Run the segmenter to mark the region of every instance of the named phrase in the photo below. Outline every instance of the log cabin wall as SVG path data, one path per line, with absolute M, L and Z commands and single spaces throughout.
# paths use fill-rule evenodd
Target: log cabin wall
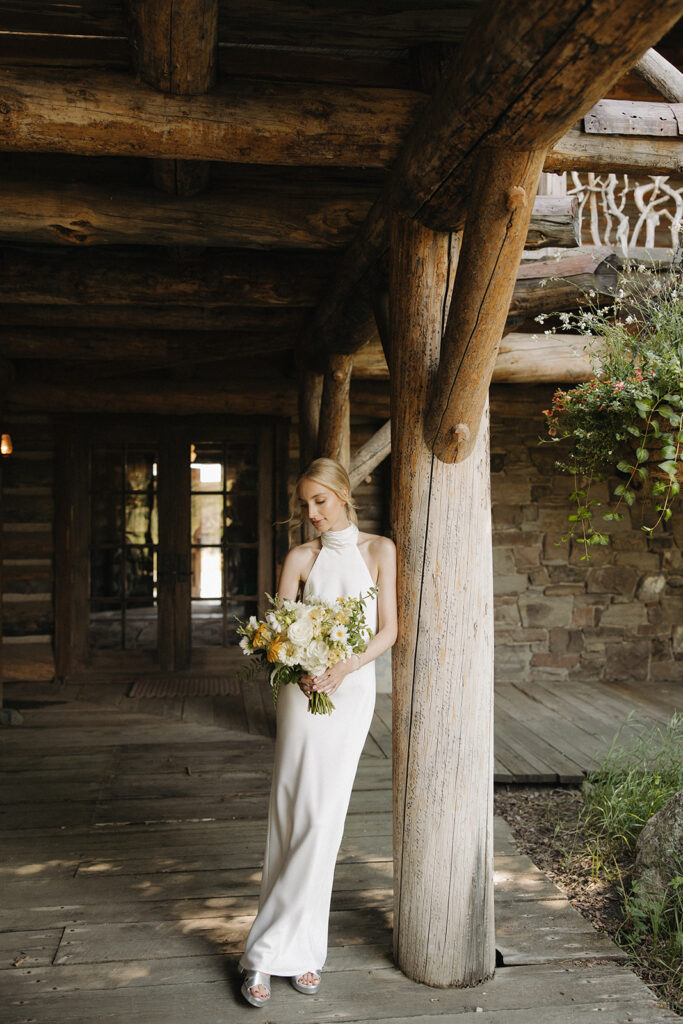
M 3 462 L 2 511 L 3 646 L 5 651 L 5 678 L 49 679 L 53 672 L 52 647 L 54 628 L 54 450 L 54 429 L 51 417 L 38 415 L 13 415 L 9 423 L 14 445 L 14 454 Z

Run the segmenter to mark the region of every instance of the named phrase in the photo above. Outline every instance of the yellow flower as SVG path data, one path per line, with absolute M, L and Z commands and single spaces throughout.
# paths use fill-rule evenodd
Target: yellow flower
M 338 662 L 341 658 L 341 652 L 335 649 L 331 649 L 329 656 L 330 663 L 334 663 Z
M 252 640 L 252 645 L 254 649 L 267 646 L 269 638 L 269 631 L 265 623 L 261 623 L 254 634 Z
M 280 636 L 276 636 L 269 645 L 267 651 L 267 660 L 270 662 L 275 662 L 279 661 L 282 654 L 285 650 L 286 645 L 284 640 Z

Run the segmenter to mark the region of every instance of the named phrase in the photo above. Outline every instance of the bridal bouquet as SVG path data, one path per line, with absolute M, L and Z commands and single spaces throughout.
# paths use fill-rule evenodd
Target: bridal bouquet
M 271 607 L 263 621 L 252 615 L 246 623 L 238 619 L 237 633 L 243 636 L 239 644 L 245 655 L 258 655 L 258 660 L 241 673 L 242 680 L 251 679 L 260 665 L 266 665 L 275 704 L 281 684 L 298 683 L 303 674 L 318 676 L 331 665 L 365 650 L 373 634 L 365 619 L 365 601 L 380 589 L 375 584 L 364 596 L 337 598 L 334 604 L 310 594 L 302 601 L 274 598 L 267 594 Z M 326 693 L 314 693 L 309 697 L 308 710 L 314 714 L 330 714 L 335 706 Z

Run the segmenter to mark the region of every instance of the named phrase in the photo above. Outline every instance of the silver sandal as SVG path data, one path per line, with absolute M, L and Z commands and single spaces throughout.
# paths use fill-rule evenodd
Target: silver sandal
M 321 984 L 321 976 L 319 971 L 315 970 L 301 972 L 299 975 L 289 977 L 292 985 L 298 992 L 309 995 L 317 994 Z M 316 984 L 312 985 L 299 982 L 298 978 L 308 973 L 317 974 L 320 980 Z
M 260 971 L 243 969 L 244 980 L 241 989 L 241 993 L 247 1002 L 254 1006 L 258 1007 L 263 1005 L 269 1000 L 271 992 L 270 987 L 270 975 Z M 250 989 L 261 985 L 268 990 L 268 996 L 264 997 L 260 997 L 253 994 Z

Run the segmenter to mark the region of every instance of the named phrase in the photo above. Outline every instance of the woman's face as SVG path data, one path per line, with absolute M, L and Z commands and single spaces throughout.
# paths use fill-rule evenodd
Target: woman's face
M 344 529 L 348 524 L 348 518 L 345 504 L 332 489 L 314 480 L 304 479 L 299 486 L 299 498 L 302 515 L 307 516 L 318 531 Z

